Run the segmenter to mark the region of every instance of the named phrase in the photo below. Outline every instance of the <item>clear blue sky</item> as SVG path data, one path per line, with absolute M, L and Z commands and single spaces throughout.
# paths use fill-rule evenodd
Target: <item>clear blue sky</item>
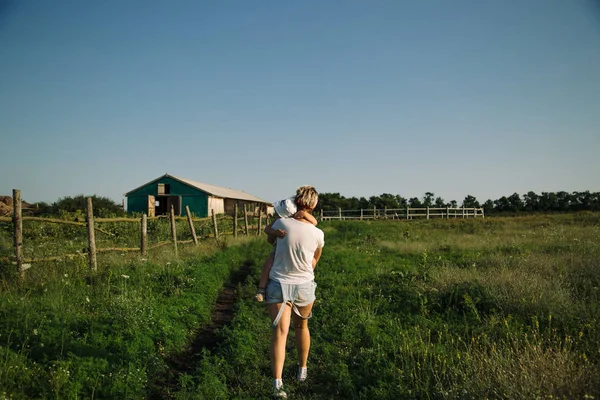
M 11 195 L 13 188 L 20 189 L 25 200 L 51 202 L 65 196 L 98 194 L 120 202 L 124 193 L 166 173 L 211 184 L 243 190 L 270 201 L 291 195 L 299 184 L 313 184 L 320 191 L 360 197 L 388 193 L 421 198 L 427 191 L 460 204 L 468 193 L 482 201 L 529 191 L 600 191 L 600 5 L 588 0 L 259 1 L 33 0 L 0 0 L 0 130 L 2 150 L 0 161 L 0 195 Z

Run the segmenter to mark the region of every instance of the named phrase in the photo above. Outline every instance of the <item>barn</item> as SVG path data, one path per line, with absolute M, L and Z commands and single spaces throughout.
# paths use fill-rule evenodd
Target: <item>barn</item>
M 186 215 L 186 205 L 194 216 L 202 218 L 211 215 L 213 209 L 216 214 L 226 213 L 233 216 L 236 203 L 241 211 L 246 204 L 250 211 L 256 213 L 260 211 L 272 212 L 272 204 L 264 200 L 243 191 L 229 189 L 166 174 L 124 194 L 126 198 L 127 212 L 134 212 L 145 213 L 150 217 L 169 214 L 172 205 L 176 216 Z

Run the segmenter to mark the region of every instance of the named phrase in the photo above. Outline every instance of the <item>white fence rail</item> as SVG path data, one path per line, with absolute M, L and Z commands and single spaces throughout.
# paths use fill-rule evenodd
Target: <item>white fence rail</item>
M 484 217 L 484 212 L 483 208 L 452 208 L 448 207 L 442 208 L 425 207 L 419 208 L 412 208 L 408 207 L 401 209 L 380 209 L 374 208 L 370 209 L 348 210 L 343 210 L 339 207 L 338 210 L 321 210 L 320 215 L 320 220 L 356 220 L 391 219 L 407 219 L 405 220 L 418 219 L 445 218 L 447 219 L 456 218 L 473 218 Z

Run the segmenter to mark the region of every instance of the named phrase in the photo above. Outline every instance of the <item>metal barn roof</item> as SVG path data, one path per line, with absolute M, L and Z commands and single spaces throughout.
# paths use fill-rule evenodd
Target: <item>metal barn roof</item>
M 135 189 L 125 193 L 125 196 L 164 177 L 170 177 L 209 194 L 216 197 L 227 198 L 270 204 L 271 202 L 264 200 L 243 191 L 226 188 L 178 177 L 173 175 L 165 174 L 165 175 L 151 181 Z

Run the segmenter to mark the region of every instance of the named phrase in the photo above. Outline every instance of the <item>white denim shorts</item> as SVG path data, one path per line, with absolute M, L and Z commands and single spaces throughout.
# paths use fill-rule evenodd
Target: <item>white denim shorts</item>
M 312 317 L 312 310 L 309 316 L 305 317 L 301 314 L 297 308 L 297 306 L 302 307 L 310 304 L 316 300 L 315 291 L 317 286 L 316 282 L 312 281 L 300 284 L 289 284 L 281 283 L 278 281 L 270 280 L 266 289 L 266 304 L 275 304 L 286 303 L 281 306 L 277 315 L 271 326 L 274 329 L 277 325 L 288 302 L 296 314 L 296 315 L 303 319 L 308 319 Z
M 283 284 L 278 281 L 270 280 L 268 283 L 266 290 L 266 304 L 275 303 L 279 303 L 290 302 L 300 307 L 305 306 L 313 302 L 316 298 L 315 293 L 317 285 L 316 282 L 312 281 L 300 284 Z

